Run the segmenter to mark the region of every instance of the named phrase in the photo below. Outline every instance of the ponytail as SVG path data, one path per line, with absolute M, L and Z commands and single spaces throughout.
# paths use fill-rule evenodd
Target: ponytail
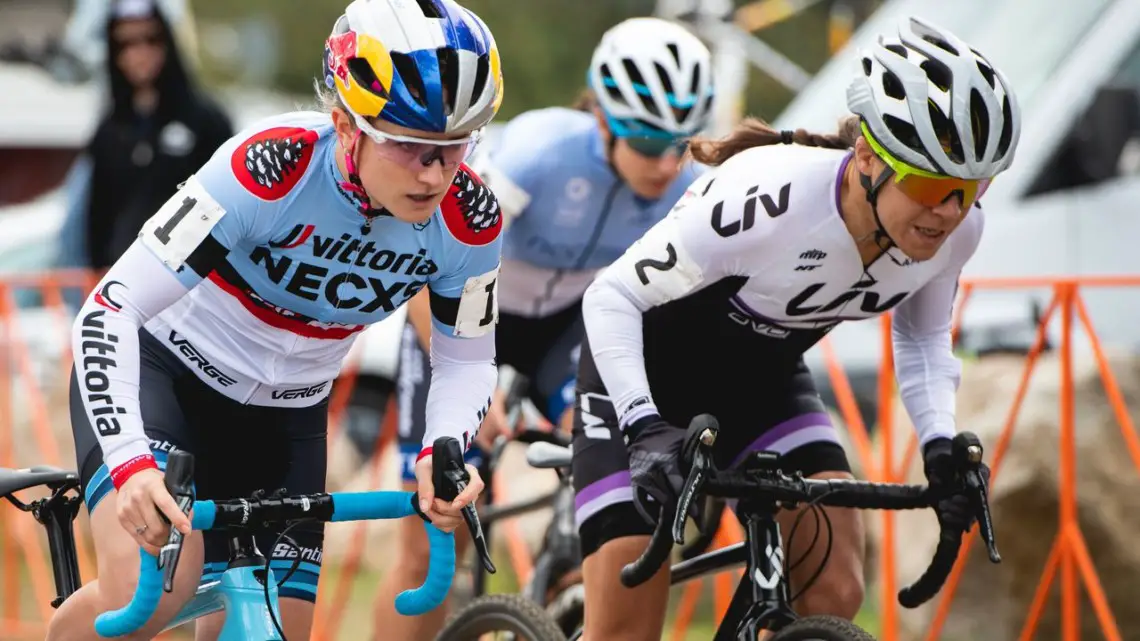
M 828 135 L 811 133 L 803 129 L 777 131 L 761 120 L 754 118 L 747 118 L 737 125 L 731 133 L 721 139 L 695 138 L 690 143 L 689 150 L 691 157 L 698 162 L 710 166 L 719 166 L 736 154 L 749 148 L 778 144 L 792 144 L 833 149 L 851 149 L 860 135 L 859 116 L 849 115 L 840 120 L 837 133 Z
M 597 104 L 597 100 L 594 93 L 591 89 L 587 88 L 582 90 L 573 103 L 570 108 L 580 111 L 592 113 Z

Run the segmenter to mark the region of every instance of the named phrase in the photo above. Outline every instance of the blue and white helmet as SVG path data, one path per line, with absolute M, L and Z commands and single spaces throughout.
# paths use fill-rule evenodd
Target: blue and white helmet
M 493 119 L 503 99 L 503 83 L 499 53 L 491 32 L 478 16 L 451 0 L 354 0 L 335 24 L 325 46 L 325 86 L 336 89 L 347 107 L 359 116 L 380 118 L 397 125 L 421 131 L 465 133 L 480 129 Z
M 607 31 L 594 51 L 587 80 L 616 135 L 692 135 L 704 128 L 710 116 L 714 92 L 710 52 L 698 38 L 679 24 L 658 18 L 641 17 L 624 20 Z

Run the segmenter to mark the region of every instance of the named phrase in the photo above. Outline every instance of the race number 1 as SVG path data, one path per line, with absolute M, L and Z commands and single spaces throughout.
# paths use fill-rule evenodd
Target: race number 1
M 176 270 L 180 269 L 193 251 L 197 248 L 226 213 L 219 203 L 213 199 L 196 178 L 192 176 L 181 189 L 172 196 L 143 226 L 139 234 L 144 244 L 170 268 Z
M 462 337 L 474 337 L 484 335 L 493 329 L 498 319 L 497 294 L 498 281 L 497 283 L 498 265 L 492 271 L 467 279 L 461 295 L 455 325 L 454 335 Z

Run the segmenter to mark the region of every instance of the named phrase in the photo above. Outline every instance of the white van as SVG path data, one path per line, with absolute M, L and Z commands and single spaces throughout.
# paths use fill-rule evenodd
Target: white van
M 990 59 L 1012 83 L 1024 115 L 1021 136 L 1014 165 L 995 181 L 982 200 L 988 221 L 980 247 L 966 269 L 965 277 L 1023 277 L 1140 274 L 1140 252 L 1135 247 L 1140 231 L 1140 85 L 1140 0 L 954 0 L 890 0 L 859 28 L 848 43 L 772 123 L 777 129 L 800 128 L 828 134 L 846 112 L 846 88 L 857 67 L 857 49 L 875 41 L 879 34 L 894 35 L 898 19 L 914 14 L 956 34 Z M 964 346 L 982 350 L 1027 347 L 1032 338 L 1032 307 L 1048 305 L 1050 291 L 994 290 L 978 292 L 964 310 Z M 1140 347 L 1140 290 L 1088 288 L 1081 292 L 1099 336 L 1107 344 Z M 868 406 L 874 397 L 880 350 L 877 322 L 845 323 L 829 335 L 834 347 Z M 818 379 L 827 378 L 819 347 L 808 355 Z M 1052 324 L 1049 338 L 1055 345 L 1060 325 Z M 1083 349 L 1087 344 L 1082 336 L 1074 344 Z

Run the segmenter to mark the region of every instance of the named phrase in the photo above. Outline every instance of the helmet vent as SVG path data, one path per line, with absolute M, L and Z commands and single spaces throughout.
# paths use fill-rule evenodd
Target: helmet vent
M 906 47 L 899 43 L 884 44 L 884 48 L 896 54 L 905 59 L 908 58 L 908 52 Z
M 449 115 L 454 114 L 456 95 L 458 91 L 459 67 L 456 51 L 449 47 L 440 47 L 436 51 L 442 84 L 445 113 Z
M 621 61 L 624 68 L 634 86 L 635 91 L 645 109 L 652 115 L 658 117 L 662 117 L 661 113 L 651 96 L 647 95 L 637 88 L 639 87 L 647 89 L 648 87 L 644 78 L 631 59 L 626 58 Z
M 354 81 L 361 87 L 373 94 L 385 99 L 389 98 L 388 92 L 380 83 L 369 63 L 364 58 L 350 58 L 346 63 L 348 69 Z
M 602 64 L 599 69 L 599 73 L 601 77 L 603 86 L 610 99 L 621 104 L 628 104 L 619 88 L 613 85 L 613 76 L 608 64 Z
M 905 91 L 901 81 L 892 71 L 884 71 L 882 81 L 884 93 L 891 98 L 902 101 L 906 99 Z
M 926 154 L 925 150 L 913 124 L 899 118 L 890 114 L 884 114 L 882 118 L 893 136 L 908 147 L 920 153 Z
M 977 64 L 979 71 L 991 88 L 996 88 L 996 82 L 994 70 L 987 64 L 979 60 Z
M 929 116 L 935 133 L 944 152 L 955 163 L 962 163 L 966 158 L 958 131 L 954 124 L 940 108 L 935 105 L 933 101 L 927 101 Z
M 926 74 L 928 80 L 943 92 L 949 92 L 952 84 L 952 73 L 948 66 L 938 60 L 932 58 L 928 58 L 921 63 L 920 67 Z
M 397 74 L 402 80 L 412 98 L 421 105 L 426 107 L 426 87 L 415 62 L 406 54 L 393 51 L 390 55 Z
M 976 89 L 972 89 L 970 99 L 970 118 L 972 133 L 974 138 L 975 160 L 979 162 L 983 160 L 989 138 L 991 124 L 989 118 L 988 111 L 981 93 Z
M 424 16 L 428 18 L 438 19 L 444 17 L 439 7 L 437 6 L 434 0 L 416 0 L 416 1 Z
M 674 43 L 670 43 L 666 45 L 666 47 L 672 56 L 677 65 L 679 67 L 681 63 L 680 61 L 679 50 L 678 46 Z
M 1004 157 L 1008 152 L 1012 142 L 1013 132 L 1012 125 L 1013 121 L 1012 108 L 1009 95 L 1003 97 L 1003 127 L 999 138 L 997 150 L 997 157 Z
M 665 68 L 655 61 L 654 66 L 658 76 L 666 93 L 670 94 L 674 93 L 674 88 L 668 73 Z
M 488 76 L 490 71 L 489 56 L 485 54 L 477 57 L 475 76 L 470 103 L 474 104 L 479 100 L 485 87 Z

